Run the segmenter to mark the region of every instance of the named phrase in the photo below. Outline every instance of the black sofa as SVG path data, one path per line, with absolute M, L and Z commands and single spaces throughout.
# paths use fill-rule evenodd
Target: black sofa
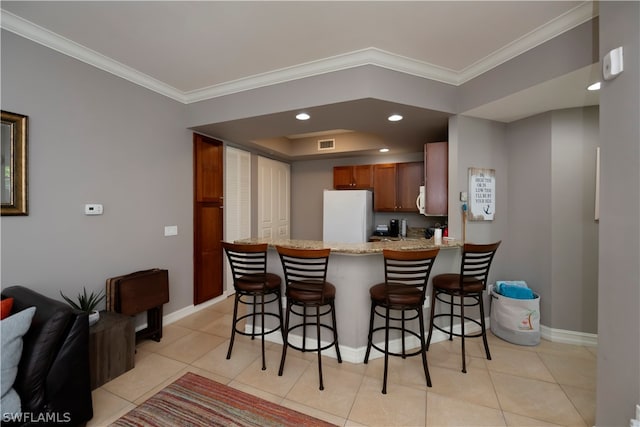
M 30 328 L 23 338 L 23 349 L 14 386 L 21 400 L 23 414 L 29 414 L 21 420 L 27 425 L 53 425 L 57 424 L 71 426 L 83 425 L 93 417 L 89 361 L 89 327 L 87 314 L 73 309 L 65 303 L 44 296 L 23 286 L 12 286 L 2 290 L 2 297 L 14 297 L 12 313 L 18 312 L 35 305 L 36 309 Z

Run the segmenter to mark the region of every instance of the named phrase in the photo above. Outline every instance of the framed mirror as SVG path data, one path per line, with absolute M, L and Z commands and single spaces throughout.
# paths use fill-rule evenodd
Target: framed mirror
M 1 215 L 28 215 L 27 184 L 27 141 L 28 117 L 26 116 L 5 111 L 1 111 L 1 167 L 2 175 L 0 192 L 1 208 Z

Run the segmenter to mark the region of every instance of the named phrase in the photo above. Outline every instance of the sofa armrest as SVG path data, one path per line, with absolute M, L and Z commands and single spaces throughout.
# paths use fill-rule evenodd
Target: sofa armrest
M 47 297 L 23 286 L 12 286 L 3 290 L 1 295 L 14 298 L 14 313 L 35 305 L 36 310 L 30 329 L 24 337 L 23 351 L 14 387 L 21 399 L 23 412 L 30 412 L 34 414 L 57 412 L 59 417 L 70 417 L 71 425 L 81 424 L 92 417 L 92 412 L 88 350 L 89 330 L 87 314 L 74 310 L 65 303 Z

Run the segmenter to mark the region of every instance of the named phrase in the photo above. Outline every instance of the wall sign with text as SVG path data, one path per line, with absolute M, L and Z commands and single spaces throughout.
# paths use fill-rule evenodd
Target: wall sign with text
M 472 221 L 489 221 L 494 219 L 495 209 L 495 195 L 496 191 L 495 180 L 495 169 L 469 168 L 468 172 L 469 176 L 469 215 L 468 219 Z

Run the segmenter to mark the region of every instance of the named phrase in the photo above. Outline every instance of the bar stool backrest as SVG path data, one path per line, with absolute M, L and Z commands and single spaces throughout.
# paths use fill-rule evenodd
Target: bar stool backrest
M 460 279 L 460 290 L 465 282 L 481 282 L 484 290 L 485 289 L 490 267 L 495 254 L 502 241 L 490 244 L 479 244 L 465 243 L 464 245 L 462 257 Z
M 239 280 L 255 282 L 264 282 L 266 277 L 267 255 L 267 244 L 236 244 L 227 242 L 223 242 L 222 244 L 228 258 L 232 273 L 234 284 Z
M 277 246 L 276 248 L 279 254 L 284 271 L 286 286 L 294 286 L 298 283 L 322 285 L 326 280 L 328 261 L 330 253 L 330 249 L 300 249 Z
M 384 249 L 383 252 L 385 267 L 385 284 L 401 284 L 407 286 L 421 289 L 422 295 L 422 300 L 424 300 L 425 294 L 430 273 L 439 250 L 439 249 L 408 251 Z

